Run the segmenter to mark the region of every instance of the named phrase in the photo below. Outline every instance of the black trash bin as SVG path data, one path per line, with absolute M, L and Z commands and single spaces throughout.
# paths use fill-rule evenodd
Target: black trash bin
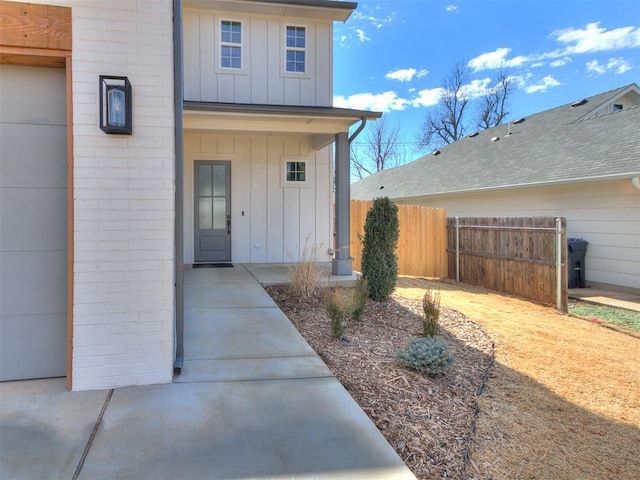
M 586 273 L 585 266 L 585 258 L 588 242 L 582 239 L 570 238 L 567 240 L 568 244 L 568 288 L 582 288 L 586 287 L 585 278 Z

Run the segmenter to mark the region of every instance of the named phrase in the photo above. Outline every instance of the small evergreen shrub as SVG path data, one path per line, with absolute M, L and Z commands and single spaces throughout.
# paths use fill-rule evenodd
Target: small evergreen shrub
M 397 257 L 395 253 L 399 235 L 399 223 L 397 206 L 387 197 L 381 197 L 374 200 L 373 204 L 366 217 L 364 228 L 364 235 L 360 238 L 363 242 L 362 263 L 362 276 L 367 280 L 369 289 L 369 297 L 375 300 L 384 300 L 393 292 L 397 280 L 398 270 Z
M 331 328 L 333 336 L 338 339 L 342 338 L 346 329 L 347 323 L 352 311 L 352 303 L 347 299 L 343 290 L 338 288 L 330 288 L 328 293 L 325 307 L 327 315 L 328 315 L 331 321 Z
M 424 316 L 423 321 L 423 327 L 424 335 L 428 337 L 433 337 L 438 333 L 439 327 L 440 303 L 440 293 L 427 290 L 423 296 L 422 303 Z
M 423 338 L 410 338 L 406 348 L 398 350 L 397 355 L 400 362 L 407 367 L 415 369 L 428 375 L 433 376 L 440 374 L 450 367 L 454 360 L 449 352 L 448 345 L 441 339 L 437 337 L 425 337 Z
M 305 242 L 305 247 L 302 253 L 302 257 L 300 262 L 296 263 L 289 267 L 289 279 L 291 283 L 291 287 L 293 294 L 307 300 L 313 296 L 317 289 L 318 282 L 322 273 L 321 269 L 317 266 L 317 254 L 320 247 L 315 246 L 309 249 Z
M 352 290 L 352 311 L 351 315 L 352 319 L 357 321 L 361 319 L 363 314 L 367 299 L 369 295 L 367 280 L 360 276 L 356 282 L 355 286 Z

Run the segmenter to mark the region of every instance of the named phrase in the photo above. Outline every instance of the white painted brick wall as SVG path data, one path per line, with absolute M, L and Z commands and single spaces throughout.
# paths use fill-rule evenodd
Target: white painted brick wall
M 174 336 L 173 323 L 174 299 L 173 281 L 174 221 L 174 156 L 172 0 L 112 0 L 100 2 L 92 0 L 28 0 L 33 3 L 72 6 L 73 59 L 74 211 L 74 325 L 72 386 L 74 390 L 99 389 L 170 382 L 172 377 Z M 106 135 L 99 128 L 98 78 L 100 74 L 128 76 L 133 88 L 133 136 Z

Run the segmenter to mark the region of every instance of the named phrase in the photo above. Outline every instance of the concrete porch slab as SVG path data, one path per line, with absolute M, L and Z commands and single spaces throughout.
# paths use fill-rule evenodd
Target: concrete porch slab
M 35 479 L 54 478 L 67 479 L 72 478 L 91 435 L 95 423 L 108 395 L 108 391 L 69 392 L 65 389 L 65 378 L 34 380 L 0 383 L 0 479 Z
M 352 480 L 407 479 L 415 478 L 379 432 L 335 378 L 257 382 L 194 383 L 119 389 L 115 391 L 79 478 L 90 480 L 98 478 L 173 479 L 347 479 Z
M 290 263 L 268 264 L 263 264 L 254 263 L 250 264 L 243 264 L 244 268 L 263 286 L 270 286 L 290 283 L 289 274 L 290 268 L 295 265 Z M 330 262 L 316 263 L 321 272 L 318 284 L 321 286 L 352 286 L 357 279 L 357 274 L 335 276 L 331 274 L 332 267 Z
M 297 356 L 315 355 L 315 353 L 285 315 L 277 308 L 219 308 L 215 309 L 189 309 L 185 315 L 185 359 L 222 359 Z
M 275 302 L 265 293 L 263 287 L 254 281 L 250 283 L 210 284 L 193 284 L 184 289 L 184 294 L 185 312 L 194 309 L 207 309 L 231 307 L 276 307 Z

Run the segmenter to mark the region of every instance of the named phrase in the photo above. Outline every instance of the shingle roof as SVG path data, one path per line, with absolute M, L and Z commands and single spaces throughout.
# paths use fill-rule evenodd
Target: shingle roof
M 524 122 L 511 125 L 508 137 L 509 125 L 505 124 L 480 132 L 477 136 L 464 138 L 442 148 L 437 156 L 430 154 L 404 166 L 379 172 L 351 185 L 352 199 L 370 199 L 383 195 L 394 199 L 539 185 L 546 185 L 631 177 L 640 175 L 640 107 L 634 107 L 584 120 L 579 120 L 596 108 L 634 85 L 633 84 L 588 98 L 586 103 L 573 107 L 569 104 L 529 116 Z M 492 141 L 492 137 L 500 137 L 498 141 Z

